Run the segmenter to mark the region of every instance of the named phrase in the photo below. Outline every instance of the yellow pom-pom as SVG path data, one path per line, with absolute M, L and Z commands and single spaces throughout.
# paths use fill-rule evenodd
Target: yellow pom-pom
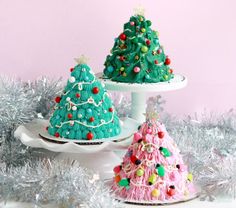
M 157 198 L 160 194 L 160 191 L 158 189 L 154 189 L 151 193 L 153 197 Z
M 124 71 L 125 69 L 126 68 L 122 67 L 121 66 L 120 71 Z
M 143 27 L 141 30 L 142 33 L 145 33 L 146 31 L 145 27 L 144 29 Z
M 167 80 L 168 79 L 168 75 L 164 75 L 164 79 Z
M 191 183 L 193 180 L 193 176 L 190 172 L 187 177 L 187 178 Z

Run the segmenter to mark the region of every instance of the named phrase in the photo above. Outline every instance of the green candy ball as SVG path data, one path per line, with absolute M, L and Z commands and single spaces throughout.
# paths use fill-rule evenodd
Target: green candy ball
M 146 46 L 142 46 L 141 49 L 142 52 L 145 53 L 148 51 L 148 47 Z
M 135 38 L 131 41 L 134 43 L 138 43 L 138 38 Z
M 146 21 L 146 22 L 148 26 L 151 26 L 152 22 L 149 20 Z

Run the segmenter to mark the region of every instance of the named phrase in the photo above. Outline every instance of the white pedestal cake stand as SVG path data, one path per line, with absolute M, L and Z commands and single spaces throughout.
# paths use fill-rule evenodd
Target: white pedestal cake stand
M 28 146 L 36 148 L 41 148 L 60 153 L 57 157 L 59 159 L 73 159 L 78 160 L 81 166 L 88 168 L 98 173 L 99 173 L 101 179 L 110 179 L 113 175 L 113 167 L 121 163 L 121 158 L 113 150 L 126 150 L 130 143 L 130 138 L 137 129 L 140 124 L 133 119 L 127 118 L 121 122 L 121 132 L 118 136 L 111 138 L 102 140 L 98 140 L 90 142 L 79 142 L 79 140 L 70 140 L 59 138 L 52 138 L 52 136 L 48 134 L 46 128 L 48 125 L 48 120 L 43 120 L 37 119 L 27 124 L 19 126 L 16 130 L 14 134 L 16 138 L 20 139 L 22 143 Z
M 112 81 L 109 79 L 103 78 L 102 72 L 95 75 L 103 81 L 107 90 L 116 91 L 120 91 L 131 92 L 131 101 L 132 103 L 131 108 L 132 112 L 131 113 L 131 117 L 141 123 L 145 120 L 145 118 L 144 114 L 146 111 L 146 94 L 149 92 L 161 92 L 177 90 L 183 88 L 187 85 L 187 78 L 181 75 L 175 74 L 173 79 L 167 82 L 151 83 L 145 83 L 141 84 L 133 83 L 132 84 Z

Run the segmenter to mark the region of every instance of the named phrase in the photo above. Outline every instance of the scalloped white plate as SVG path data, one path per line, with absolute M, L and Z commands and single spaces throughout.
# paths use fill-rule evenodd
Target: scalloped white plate
M 106 139 L 100 142 L 96 141 L 84 143 L 81 144 L 79 140 L 63 140 L 60 138 L 56 138 L 57 140 L 55 143 L 55 137 L 51 140 L 46 137 L 50 134 L 47 134 L 46 127 L 48 124 L 48 120 L 43 120 L 37 119 L 27 124 L 19 126 L 16 130 L 14 134 L 16 138 L 20 139 L 22 143 L 28 146 L 47 149 L 51 151 L 57 152 L 76 153 L 94 153 L 106 150 L 107 151 L 122 149 L 126 149 L 130 143 L 130 139 L 128 139 L 137 129 L 140 124 L 136 121 L 129 118 L 125 118 L 122 123 L 121 130 L 121 134 L 109 140 Z M 38 134 L 43 134 L 44 139 Z
M 133 135 L 133 131 L 131 130 L 137 130 L 136 125 L 137 124 L 133 121 L 135 120 L 126 119 L 124 124 L 124 122 L 122 121 L 120 121 L 121 125 L 121 133 L 118 135 L 113 137 L 107 138 L 98 139 L 90 140 L 85 140 L 79 139 L 75 140 L 64 138 L 58 138 L 49 134 L 46 128 L 49 124 L 48 120 L 43 127 L 39 129 L 39 134 L 42 138 L 47 140 L 50 141 L 58 143 L 65 143 L 72 142 L 78 144 L 85 145 L 89 145 L 100 144 L 104 142 L 111 141 L 118 142 L 126 139 Z M 128 127 L 130 128 L 127 128 Z

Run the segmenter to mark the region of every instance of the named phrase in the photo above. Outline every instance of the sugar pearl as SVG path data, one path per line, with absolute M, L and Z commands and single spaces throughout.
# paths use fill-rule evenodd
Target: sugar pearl
M 74 78 L 73 76 L 69 78 L 69 82 L 72 83 L 76 82 L 75 81 L 75 76 Z
M 67 101 L 69 102 L 70 101 L 70 97 L 67 97 L 66 100 Z
M 77 108 L 78 107 L 74 106 L 72 108 L 73 111 L 77 110 Z

